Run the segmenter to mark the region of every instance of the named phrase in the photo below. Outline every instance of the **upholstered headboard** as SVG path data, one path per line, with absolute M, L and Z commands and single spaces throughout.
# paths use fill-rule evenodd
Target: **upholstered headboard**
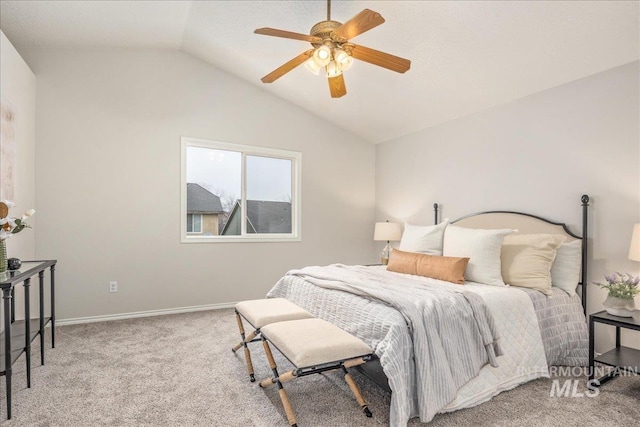
M 494 229 L 506 228 L 517 229 L 520 234 L 534 234 L 538 233 L 559 234 L 566 236 L 569 241 L 576 240 L 582 240 L 582 255 L 581 278 L 580 283 L 583 309 L 586 316 L 587 298 L 587 239 L 588 235 L 587 224 L 588 208 L 590 199 L 588 195 L 583 195 L 581 199 L 582 205 L 582 236 L 578 235 L 569 230 L 565 223 L 557 222 L 538 216 L 522 212 L 506 211 L 487 211 L 466 215 L 450 222 L 458 226 L 469 228 Z M 435 223 L 439 223 L 439 206 L 436 202 L 434 206 Z
M 493 211 L 491 212 L 485 212 L 463 217 L 451 222 L 459 226 L 470 228 L 484 228 L 488 229 L 499 228 L 506 228 L 517 229 L 519 234 L 533 234 L 538 233 L 559 234 L 567 237 L 568 240 L 574 240 L 582 238 L 571 232 L 564 223 L 554 223 L 539 217 L 527 214 L 503 211 Z

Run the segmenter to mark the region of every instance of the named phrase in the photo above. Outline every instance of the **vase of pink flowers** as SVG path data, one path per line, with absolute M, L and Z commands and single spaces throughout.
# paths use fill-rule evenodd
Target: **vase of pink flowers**
M 27 211 L 20 217 L 9 217 L 9 211 L 15 204 L 6 200 L 2 200 L 0 203 L 0 274 L 6 271 L 8 266 L 7 259 L 6 240 L 13 235 L 18 233 L 25 229 L 30 227 L 26 222 L 27 218 L 34 214 L 36 210 L 32 209 Z

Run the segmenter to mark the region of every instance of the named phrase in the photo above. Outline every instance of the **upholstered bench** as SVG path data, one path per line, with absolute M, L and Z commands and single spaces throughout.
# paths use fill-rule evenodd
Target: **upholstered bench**
M 344 373 L 344 378 L 366 416 L 371 417 L 372 415 L 358 387 L 346 368 L 363 364 L 372 358 L 372 349 L 364 342 L 336 326 L 324 320 L 315 318 L 305 319 L 272 323 L 261 328 L 262 339 L 264 348 L 273 376 L 260 382 L 262 388 L 276 383 L 279 388 L 279 394 L 282 402 L 290 425 L 296 426 L 296 420 L 289 400 L 282 383 L 295 378 L 336 369 L 342 369 Z M 276 348 L 294 365 L 294 369 L 283 374 L 279 374 L 269 343 Z
M 258 336 L 262 327 L 272 323 L 299 319 L 312 318 L 313 315 L 295 304 L 283 298 L 275 298 L 271 299 L 250 300 L 237 303 L 235 307 L 236 318 L 242 341 L 231 349 L 234 353 L 243 346 L 248 371 L 251 383 L 255 381 L 254 371 L 249 348 L 247 344 L 253 341 L 259 340 Z M 243 326 L 242 317 L 255 329 L 247 336 L 245 336 L 245 331 Z

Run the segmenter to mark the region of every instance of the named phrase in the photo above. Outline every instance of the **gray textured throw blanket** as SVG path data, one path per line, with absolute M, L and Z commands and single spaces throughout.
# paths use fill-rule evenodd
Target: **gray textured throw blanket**
M 499 337 L 495 323 L 483 300 L 479 295 L 464 290 L 462 286 L 439 281 L 431 284 L 404 274 L 401 285 L 388 283 L 388 278 L 383 271 L 360 266 L 337 265 L 321 267 L 311 267 L 288 272 L 287 277 L 296 276 L 321 288 L 342 291 L 361 296 L 391 306 L 401 313 L 410 329 L 413 342 L 413 356 L 416 368 L 414 381 L 417 386 L 417 400 L 426 404 L 420 406 L 420 417 L 424 420 L 431 420 L 438 411 L 455 398 L 459 388 L 477 375 L 485 364 L 497 365 L 496 357 L 502 354 L 498 342 Z

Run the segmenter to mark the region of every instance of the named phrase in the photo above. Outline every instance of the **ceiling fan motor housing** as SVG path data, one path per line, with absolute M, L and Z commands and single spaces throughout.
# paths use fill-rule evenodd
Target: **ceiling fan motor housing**
M 310 35 L 321 38 L 325 41 L 332 41 L 331 34 L 334 30 L 343 24 L 337 21 L 327 20 L 329 21 L 322 21 L 316 24 L 312 27 L 310 31 Z M 316 47 L 322 46 L 322 43 L 311 43 Z

